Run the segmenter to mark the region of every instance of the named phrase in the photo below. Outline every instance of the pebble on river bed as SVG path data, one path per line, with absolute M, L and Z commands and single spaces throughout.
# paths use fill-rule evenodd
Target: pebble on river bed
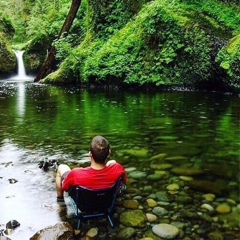
M 205 200 L 211 202 L 215 200 L 215 195 L 213 194 L 208 193 L 210 194 L 204 194 L 203 197 Z
M 209 211 L 209 212 L 213 212 L 214 210 L 214 209 L 211 205 L 207 204 L 202 204 L 201 207 L 203 209 L 205 209 Z
M 231 213 L 229 212 L 231 212 L 231 208 L 228 204 L 224 203 L 219 205 L 218 205 L 216 209 L 217 212 L 221 214 Z
M 174 191 L 179 190 L 179 185 L 175 183 L 168 185 L 167 188 L 168 191 Z
M 174 239 L 179 233 L 179 229 L 176 227 L 172 225 L 168 224 L 159 224 L 154 226 L 153 226 L 152 230 L 154 234 L 155 234 L 160 237 L 166 239 Z
M 157 202 L 155 200 L 151 199 L 147 199 L 147 202 L 148 206 L 152 208 L 152 207 L 156 207 L 157 206 Z

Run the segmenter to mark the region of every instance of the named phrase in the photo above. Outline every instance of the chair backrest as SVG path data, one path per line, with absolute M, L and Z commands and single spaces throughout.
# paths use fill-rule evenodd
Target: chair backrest
M 111 210 L 113 206 L 117 195 L 117 191 L 121 183 L 122 179 L 121 176 L 116 183 L 112 186 L 110 188 L 98 190 L 94 190 L 79 186 L 72 187 L 70 191 L 69 190 L 69 195 L 74 201 L 77 207 L 82 213 L 107 212 L 111 211 Z

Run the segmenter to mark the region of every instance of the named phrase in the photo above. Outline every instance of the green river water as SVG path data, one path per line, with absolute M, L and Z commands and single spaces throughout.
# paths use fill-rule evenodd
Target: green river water
M 177 183 L 180 188 L 169 192 L 174 206 L 178 203 L 184 208 L 191 208 L 195 203 L 200 212 L 202 203 L 199 196 L 209 193 L 216 195 L 215 201 L 211 204 L 214 208 L 223 203 L 229 204 L 232 212 L 225 214 L 214 213 L 211 217 L 219 218 L 217 228 L 223 234 L 226 230 L 229 234 L 238 232 L 239 226 L 236 211 L 239 211 L 240 121 L 240 97 L 229 94 L 183 91 L 152 93 L 86 90 L 79 87 L 60 87 L 37 84 L 31 81 L 11 80 L 1 80 L 0 85 L 0 200 L 2 207 L 0 217 L 0 228 L 4 229 L 5 225 L 10 219 L 17 219 L 21 224 L 9 238 L 23 240 L 27 239 L 40 229 L 64 219 L 67 209 L 61 209 L 55 202 L 54 171 L 44 172 L 37 167 L 38 162 L 46 158 L 69 164 L 73 166 L 88 164 L 87 154 L 89 150 L 90 140 L 96 135 L 102 135 L 110 141 L 112 153 L 111 157 L 124 165 L 128 172 L 129 189 L 141 189 L 137 194 L 143 197 L 166 190 L 167 185 Z M 178 196 L 186 193 L 193 201 L 180 201 Z M 9 183 L 10 178 L 18 180 L 13 184 Z M 206 229 L 204 233 L 199 232 L 199 236 L 207 236 Z

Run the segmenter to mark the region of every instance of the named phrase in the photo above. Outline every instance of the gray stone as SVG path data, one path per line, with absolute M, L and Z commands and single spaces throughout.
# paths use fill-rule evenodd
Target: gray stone
M 167 214 L 168 212 L 165 208 L 159 207 L 154 207 L 152 211 L 155 215 L 159 216 L 163 216 Z
M 155 234 L 160 237 L 166 239 L 173 239 L 179 234 L 179 230 L 178 228 L 174 226 L 169 224 L 163 224 L 165 223 L 161 224 L 160 224 L 153 226 L 152 230 L 154 234 Z

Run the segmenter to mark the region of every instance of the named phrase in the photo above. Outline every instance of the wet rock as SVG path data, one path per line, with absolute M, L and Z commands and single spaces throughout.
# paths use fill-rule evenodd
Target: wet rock
M 147 176 L 148 181 L 149 180 L 156 181 L 161 179 L 162 177 L 159 175 L 155 173 L 156 174 L 151 174 Z
M 203 197 L 206 201 L 211 202 L 215 200 L 215 195 L 213 194 L 208 193 L 210 194 L 204 194 Z
M 146 149 L 143 148 L 139 149 L 134 149 L 122 150 L 121 152 L 125 153 L 123 154 L 127 154 L 137 157 L 147 157 L 148 155 L 149 149 Z
M 188 176 L 180 176 L 179 178 L 184 181 L 192 181 L 194 179 L 192 177 Z
M 139 204 L 137 200 L 124 200 L 123 205 L 125 208 L 130 209 L 137 209 L 139 206 Z
M 178 188 L 180 188 L 178 184 L 174 183 L 172 184 L 171 184 L 166 187 L 168 191 L 175 191 L 180 189 Z
M 19 226 L 20 226 L 20 223 L 16 220 L 12 220 L 10 221 L 6 224 L 6 228 L 9 229 L 14 229 Z
M 129 178 L 138 179 L 144 178 L 148 175 L 144 172 L 138 171 L 132 171 L 134 172 L 130 172 L 128 175 Z
M 170 175 L 168 171 L 161 170 L 157 170 L 156 169 L 155 174 L 160 176 L 162 180 L 163 179 L 169 178 L 169 174 Z
M 136 170 L 136 167 L 127 167 L 129 168 L 125 168 L 125 171 L 128 173 Z
M 169 198 L 166 192 L 164 191 L 160 191 L 156 193 L 156 196 L 157 200 L 167 202 L 169 202 Z
M 204 174 L 204 170 L 198 168 L 188 167 L 175 167 L 177 168 L 172 168 L 171 171 L 172 173 L 180 176 L 182 175 L 187 176 L 191 176 Z
M 39 231 L 30 238 L 30 240 L 47 240 L 51 239 L 60 240 L 62 239 L 67 240 L 73 239 L 73 230 L 70 224 L 66 222 L 61 222 L 54 225 L 55 226 L 50 226 L 43 229 Z
M 220 232 L 218 231 L 214 231 L 216 232 L 212 232 L 207 235 L 209 239 L 210 240 L 224 240 L 224 238 Z
M 214 209 L 211 205 L 207 204 L 202 204 L 201 207 L 202 209 L 206 209 L 207 211 L 212 212 L 214 211 Z
M 172 168 L 173 165 L 169 163 L 159 163 L 155 161 L 153 161 L 152 163 L 151 161 L 150 167 L 153 169 L 164 170 Z
M 8 180 L 10 184 L 14 184 L 19 181 L 13 178 L 10 179 L 8 179 Z
M 135 229 L 131 227 L 126 227 L 128 228 L 123 228 L 119 233 L 117 236 L 118 239 L 125 240 L 131 239 L 136 234 L 136 230 Z
M 168 224 L 159 224 L 154 226 L 153 226 L 152 230 L 154 234 L 155 234 L 160 237 L 166 239 L 174 239 L 179 233 L 179 229 L 176 227 L 172 225 Z
M 221 167 L 220 169 L 218 164 L 204 164 L 203 166 L 206 171 L 212 176 L 216 176 L 217 178 L 226 179 L 234 179 L 237 175 L 238 177 L 238 168 L 237 168 L 233 165 L 230 164 L 226 165 L 227 164 L 221 165 Z
M 87 237 L 92 238 L 96 237 L 98 233 L 98 228 L 91 228 L 86 234 Z
M 222 195 L 227 194 L 227 185 L 222 183 L 223 182 L 213 182 L 205 180 L 193 180 L 185 183 L 191 188 L 195 190 L 209 193 L 210 191 L 213 194 L 218 195 Z
M 123 212 L 120 216 L 120 221 L 123 225 L 131 227 L 141 227 L 139 228 L 145 227 L 146 222 L 147 220 L 146 215 L 142 212 L 144 211 L 138 210 L 132 210 L 134 211 Z
M 154 207 L 152 211 L 153 213 L 154 214 L 158 216 L 163 216 L 167 214 L 168 212 L 165 208 L 159 207 L 155 207 L 155 209 Z
M 232 212 L 231 211 L 231 207 L 227 204 L 223 203 L 223 204 L 218 205 L 216 209 L 217 212 L 221 214 L 224 214 Z
M 157 140 L 166 141 L 174 141 L 178 140 L 178 137 L 176 136 L 159 136 L 155 139 Z
M 227 203 L 232 206 L 236 206 L 237 205 L 236 201 L 235 201 L 232 199 L 227 199 Z
M 156 160 L 161 161 L 165 159 L 167 155 L 166 153 L 161 153 L 159 154 L 154 156 L 150 158 L 151 161 Z
M 160 149 L 165 152 L 169 155 L 170 155 L 169 157 L 174 155 L 175 156 L 181 156 L 188 157 L 200 155 L 199 154 L 203 151 L 197 147 L 193 146 L 192 146 L 188 144 L 169 143 L 165 148 L 163 147 Z
M 157 216 L 153 214 L 149 213 L 146 213 L 147 221 L 151 223 L 156 221 L 157 220 Z
M 148 206 L 152 208 L 152 207 L 156 207 L 157 206 L 157 202 L 155 200 L 151 199 L 147 199 L 147 202 Z
M 227 222 L 229 228 L 235 228 L 239 229 L 240 227 L 240 223 L 239 219 L 240 213 L 240 204 L 239 207 L 233 207 L 231 212 L 226 214 L 220 214 L 219 217 L 219 221 L 222 222 Z

